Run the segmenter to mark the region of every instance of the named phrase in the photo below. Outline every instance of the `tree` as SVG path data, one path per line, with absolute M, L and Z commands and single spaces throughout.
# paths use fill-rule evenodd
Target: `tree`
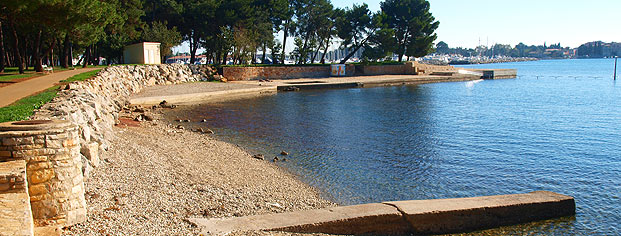
M 3 31 L 2 26 L 2 22 L 0 19 L 0 73 L 3 73 L 5 68 L 5 53 Z
M 143 41 L 157 42 L 161 43 L 160 46 L 160 55 L 163 59 L 164 57 L 172 54 L 171 48 L 175 46 L 180 44 L 182 39 L 181 34 L 177 31 L 176 27 L 169 29 L 166 22 L 163 23 L 155 21 L 149 26 L 144 29 L 142 37 Z
M 385 59 L 394 52 L 395 52 L 397 48 L 397 44 L 396 40 L 394 36 L 394 30 L 386 26 L 384 18 L 387 16 L 383 13 L 378 11 L 373 19 L 374 28 L 378 29 L 374 34 L 370 36 L 368 44 L 364 46 L 364 51 L 362 55 L 365 59 L 369 60 L 376 61 L 380 59 Z
M 13 55 L 15 61 L 14 63 L 18 66 L 18 70 L 20 74 L 24 74 L 24 61 L 20 52 L 20 45 L 17 27 L 18 27 L 17 23 L 23 11 L 27 9 L 26 1 L 0 1 L 0 9 L 2 14 L 0 14 L 0 20 L 7 22 L 8 24 L 9 33 L 12 39 Z
M 295 12 L 294 4 L 293 0 L 286 0 L 287 4 L 282 6 L 278 9 L 281 14 L 280 16 L 283 20 L 282 24 L 283 38 L 282 49 L 280 57 L 280 62 L 284 64 L 286 55 L 286 45 L 287 39 L 290 35 L 294 35 L 296 31 L 296 23 L 293 19 Z
M 375 34 L 376 29 L 372 23 L 372 18 L 366 2 L 361 5 L 354 4 L 351 8 L 346 8 L 344 11 L 343 17 L 340 17 L 337 21 L 338 36 L 343 40 L 341 46 L 344 48 L 349 48 L 349 54 L 339 63 L 343 64 L 348 60 L 361 48 L 366 45 L 371 36 Z
M 122 63 L 122 58 L 124 47 L 130 44 L 139 42 L 145 29 L 147 26 L 143 19 L 145 14 L 141 0 L 118 0 L 114 5 L 116 18 L 112 19 L 104 29 L 105 33 L 104 37 L 99 42 L 97 46 L 100 55 L 108 59 L 108 64 L 115 60 L 118 63 Z M 70 53 L 68 38 L 68 34 L 65 42 L 63 51 L 67 61 L 71 60 L 68 57 Z
M 336 26 L 336 21 L 344 15 L 344 11 L 340 9 L 334 9 L 332 5 L 330 4 L 325 6 L 329 9 L 329 13 L 327 18 L 322 18 L 320 24 L 324 26 L 317 31 L 317 35 L 320 40 L 319 44 L 315 53 L 312 60 L 313 62 L 320 49 L 323 49 L 322 55 L 320 61 L 321 64 L 325 64 L 325 57 L 330 46 L 332 42 L 332 38 L 334 38 L 338 33 Z
M 298 65 L 306 62 L 313 51 L 312 49 L 317 46 L 318 41 L 317 33 L 324 25 L 326 19 L 329 19 L 333 8 L 331 4 L 328 0 L 297 0 L 295 3 L 295 16 L 297 20 L 297 29 L 296 36 L 302 40 L 302 44 L 299 44 L 300 48 L 296 51 L 301 54 L 298 55 Z
M 436 46 L 436 52 L 440 54 L 449 54 L 450 49 L 448 45 L 448 44 L 443 41 L 440 41 Z
M 283 48 L 281 43 L 276 39 L 274 39 L 274 41 L 271 45 L 272 47 L 270 48 L 272 57 L 272 64 L 282 64 L 285 62 L 283 61 L 279 61 L 279 58 L 281 58 L 281 54 L 282 55 L 280 50 Z
M 430 7 L 429 2 L 425 0 L 387 0 L 381 3 L 381 9 L 386 15 L 386 23 L 388 27 L 394 29 L 398 46 L 397 53 L 399 57 L 398 61 L 402 61 L 403 55 L 419 57 L 425 55 L 433 50 L 433 42 L 438 36 L 433 32 L 438 28 L 439 24 L 429 11 Z

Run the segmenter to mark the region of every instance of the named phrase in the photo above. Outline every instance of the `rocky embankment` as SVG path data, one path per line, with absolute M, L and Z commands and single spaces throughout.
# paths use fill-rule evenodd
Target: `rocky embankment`
M 31 119 L 46 119 L 69 120 L 79 126 L 81 152 L 84 156 L 83 161 L 84 177 L 88 177 L 89 171 L 100 163 L 100 154 L 110 147 L 110 141 L 115 137 L 112 127 L 118 123 L 118 113 L 128 105 L 130 95 L 140 91 L 147 86 L 169 84 L 173 84 L 221 79 L 216 73 L 214 69 L 208 66 L 190 65 L 139 65 L 137 66 L 117 66 L 105 68 L 93 78 L 86 81 L 76 82 L 67 85 L 59 92 L 57 97 L 37 110 Z

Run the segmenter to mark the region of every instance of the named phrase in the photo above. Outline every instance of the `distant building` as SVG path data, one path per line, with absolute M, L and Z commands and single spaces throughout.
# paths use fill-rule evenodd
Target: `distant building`
M 126 46 L 123 53 L 124 61 L 125 64 L 161 64 L 160 47 L 160 43 L 154 42 L 143 42 L 135 44 Z

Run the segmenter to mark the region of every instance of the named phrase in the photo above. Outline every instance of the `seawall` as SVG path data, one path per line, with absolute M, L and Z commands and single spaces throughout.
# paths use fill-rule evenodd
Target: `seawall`
M 322 78 L 329 77 L 331 72 L 331 66 L 329 64 L 321 66 L 252 66 L 246 67 L 234 66 L 222 67 L 222 75 L 229 80 L 233 81 L 252 80 L 275 80 L 288 79 L 311 78 Z M 404 62 L 403 64 L 385 65 L 361 65 L 346 64 L 346 76 L 362 76 L 385 75 L 433 75 L 433 73 L 457 73 L 458 69 L 452 66 L 442 66 L 418 63 L 419 62 Z

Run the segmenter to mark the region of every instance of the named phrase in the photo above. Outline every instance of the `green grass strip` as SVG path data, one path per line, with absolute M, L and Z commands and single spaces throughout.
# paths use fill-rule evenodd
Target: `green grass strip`
M 92 71 L 86 72 L 76 75 L 64 80 L 59 81 L 62 82 L 68 82 L 66 83 L 77 81 L 83 81 L 91 78 L 97 75 L 98 72 L 102 70 L 100 69 L 96 70 L 94 70 Z
M 0 107 L 0 122 L 5 122 L 25 120 L 26 119 L 34 114 L 34 110 L 39 109 L 43 105 L 47 103 L 53 99 L 57 94 L 58 90 L 61 86 L 55 86 L 40 93 L 21 99 L 17 101 L 11 105 L 4 107 Z M 66 82 L 83 81 L 93 77 L 102 69 L 96 70 L 82 73 L 74 76 L 60 82 Z
M 44 91 L 38 94 L 27 97 L 19 100 L 12 105 L 0 108 L 0 122 L 4 122 L 24 120 L 29 117 L 33 115 L 35 109 L 39 109 L 43 105 L 48 102 L 52 100 L 57 94 L 59 86 L 55 86 Z
M 24 74 L 16 74 L 0 75 L 0 81 L 11 81 L 17 79 L 26 78 L 35 76 L 39 76 L 41 74 L 35 73 L 26 73 Z

